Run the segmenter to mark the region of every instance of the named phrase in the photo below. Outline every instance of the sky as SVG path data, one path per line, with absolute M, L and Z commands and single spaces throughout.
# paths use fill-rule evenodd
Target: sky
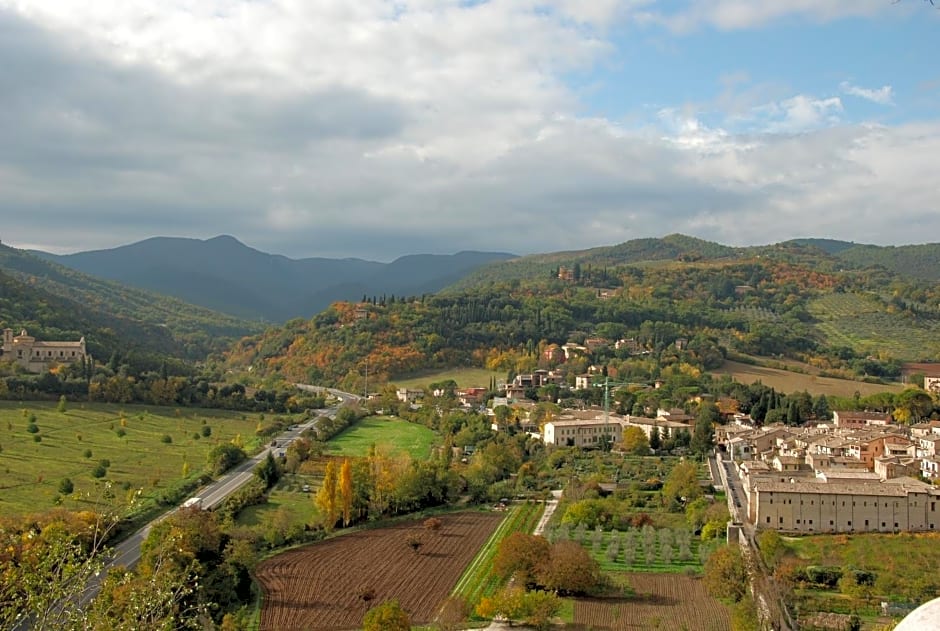
M 0 0 L 0 236 L 5 244 L 62 253 L 114 247 L 154 236 L 207 238 L 226 233 L 257 249 L 296 258 L 322 256 L 388 261 L 402 255 L 480 250 L 521 254 L 579 249 L 678 232 L 730 245 L 768 244 L 799 237 L 821 237 L 884 245 L 940 241 L 940 9 L 919 0 L 225 0 Z

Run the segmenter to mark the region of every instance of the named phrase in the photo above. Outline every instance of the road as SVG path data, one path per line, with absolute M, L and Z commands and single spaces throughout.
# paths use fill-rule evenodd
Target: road
M 266 458 L 269 452 L 279 455 L 307 429 L 315 427 L 317 420 L 320 416 L 334 417 L 341 405 L 360 400 L 358 396 L 333 389 L 297 384 L 302 389 L 309 391 L 326 391 L 341 400 L 340 404 L 321 410 L 317 417 L 309 419 L 272 438 L 277 446 L 268 445 L 257 454 L 226 473 L 216 480 L 200 489 L 194 496 L 201 499 L 201 507 L 208 510 L 217 507 L 242 486 L 252 479 L 254 468 Z M 88 583 L 78 599 L 80 607 L 84 608 L 91 602 L 100 590 L 101 585 L 109 570 L 121 566 L 132 569 L 139 562 L 141 555 L 141 546 L 149 534 L 153 526 L 178 511 L 180 507 L 175 507 L 156 518 L 113 548 L 112 554 L 103 571 Z M 30 628 L 30 622 L 26 621 L 15 629 L 22 631 Z
M 203 487 L 193 496 L 201 499 L 201 507 L 206 510 L 214 509 L 224 502 L 228 497 L 252 479 L 254 469 L 266 458 L 269 452 L 276 456 L 281 454 L 291 442 L 301 436 L 302 432 L 316 426 L 316 418 L 312 418 L 272 438 L 272 442 L 276 442 L 276 446 L 268 445 L 257 454 L 229 471 L 216 480 Z M 115 547 L 112 561 L 108 565 L 106 569 L 122 565 L 132 569 L 140 559 L 140 547 L 153 526 L 178 511 L 180 507 L 176 507 L 156 518 L 120 544 Z M 323 409 L 319 416 L 335 416 L 339 406 Z

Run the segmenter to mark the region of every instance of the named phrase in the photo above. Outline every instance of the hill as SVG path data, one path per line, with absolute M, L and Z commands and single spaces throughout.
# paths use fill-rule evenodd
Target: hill
M 417 295 L 434 292 L 456 281 L 474 269 L 491 261 L 512 258 L 510 254 L 498 253 L 464 252 L 448 256 L 426 255 L 406 256 L 387 264 L 359 259 L 304 258 L 296 259 L 265 253 L 247 246 L 230 236 L 220 236 L 208 240 L 157 237 L 117 248 L 61 255 L 36 252 L 38 256 L 95 276 L 175 297 L 188 302 L 242 318 L 280 322 L 296 317 L 308 317 L 324 309 L 336 300 L 356 300 L 365 295 Z
M 898 275 L 878 266 L 858 268 L 823 250 L 818 244 L 793 242 L 737 249 L 676 235 L 659 240 L 644 239 L 606 248 L 530 256 L 486 265 L 441 293 L 409 302 L 395 300 L 337 304 L 309 321 L 294 321 L 238 343 L 228 357 L 233 369 L 251 367 L 255 374 L 279 374 L 294 380 L 339 384 L 358 392 L 367 370 L 370 385 L 436 367 L 472 366 L 515 373 L 559 365 L 553 348 L 571 342 L 582 346 L 590 339 L 598 347 L 564 363 L 571 376 L 593 364 L 611 366 L 622 376 L 650 382 L 664 366 L 686 364 L 705 370 L 715 369 L 733 353 L 799 359 L 828 376 L 897 380 L 902 361 L 940 358 L 940 286 Z M 630 340 L 629 350 L 612 348 L 619 339 Z M 572 274 L 558 274 L 566 266 Z
M 940 280 L 940 243 L 897 246 L 854 245 L 837 253 L 839 259 L 853 264 L 860 267 L 875 266 L 881 266 L 897 274 L 935 282 Z
M 96 278 L 14 248 L 0 245 L 0 319 L 5 327 L 26 328 L 40 339 L 77 339 L 84 334 L 91 354 L 104 359 L 117 349 L 123 352 L 132 349 L 190 359 L 204 359 L 208 353 L 220 351 L 241 336 L 261 331 L 261 326 L 164 296 Z

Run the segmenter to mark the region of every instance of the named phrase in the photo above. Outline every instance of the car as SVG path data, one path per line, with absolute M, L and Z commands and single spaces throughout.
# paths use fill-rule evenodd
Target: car
M 310 492 L 310 487 L 308 484 L 304 484 L 302 488 L 303 492 Z

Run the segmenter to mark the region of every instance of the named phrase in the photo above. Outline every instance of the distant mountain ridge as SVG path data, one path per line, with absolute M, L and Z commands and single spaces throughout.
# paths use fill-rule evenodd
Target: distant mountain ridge
M 87 336 L 90 351 L 97 356 L 117 350 L 139 349 L 146 352 L 203 360 L 208 353 L 221 351 L 233 340 L 262 329 L 257 322 L 246 321 L 169 297 L 89 275 L 18 249 L 0 245 L 0 323 L 17 329 L 25 327 L 42 339 L 76 339 Z
M 233 237 L 224 235 L 205 240 L 171 237 L 156 237 L 116 248 L 60 255 L 36 251 L 36 255 L 88 274 L 175 297 L 190 303 L 243 318 L 279 322 L 298 317 L 310 317 L 338 300 L 359 300 L 362 296 L 385 295 L 410 296 L 436 292 L 484 264 L 515 258 L 509 253 L 463 252 L 452 255 L 409 255 L 387 264 L 353 258 L 344 259 L 312 258 L 296 259 L 265 253 L 245 245 Z

